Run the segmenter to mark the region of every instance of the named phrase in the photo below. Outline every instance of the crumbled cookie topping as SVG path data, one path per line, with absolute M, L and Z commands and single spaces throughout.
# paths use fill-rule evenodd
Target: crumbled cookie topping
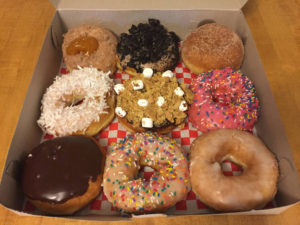
M 187 86 L 183 83 L 178 83 L 176 77 L 162 76 L 162 73 L 159 72 L 154 74 L 151 78 L 145 76 L 141 74 L 124 82 L 124 90 L 118 93 L 117 100 L 117 107 L 119 107 L 126 112 L 126 119 L 135 127 L 146 127 L 142 125 L 145 123 L 145 118 L 147 118 L 147 129 L 151 125 L 150 120 L 153 120 L 153 128 L 158 128 L 165 127 L 169 125 L 178 125 L 182 123 L 187 116 L 186 111 L 188 108 L 188 104 L 192 104 L 193 94 Z M 138 90 L 134 84 L 138 84 Z M 180 94 L 177 93 L 179 89 Z

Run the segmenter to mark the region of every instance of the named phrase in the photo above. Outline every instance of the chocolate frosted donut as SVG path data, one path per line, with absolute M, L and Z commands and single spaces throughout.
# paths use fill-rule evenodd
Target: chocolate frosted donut
M 144 68 L 152 68 L 156 72 L 162 72 L 168 70 L 173 69 L 175 65 L 179 59 L 179 49 L 178 45 L 179 39 L 177 35 L 173 32 L 169 32 L 161 25 L 159 20 L 153 19 L 149 19 L 147 23 L 141 23 L 137 25 L 132 25 L 128 33 L 122 33 L 120 36 L 120 40 L 117 46 L 117 54 L 118 58 L 117 65 L 119 69 L 123 70 L 129 74 L 134 75 L 142 72 Z
M 23 172 L 22 186 L 25 194 L 29 199 L 31 203 L 41 210 L 49 214 L 72 214 L 84 206 L 98 195 L 101 189 L 102 178 L 105 159 L 105 152 L 102 150 L 94 139 L 83 136 L 67 136 L 46 141 L 35 147 L 27 157 Z
M 64 41 L 62 46 L 63 56 L 67 68 L 70 72 L 74 69 L 78 69 L 78 66 L 83 67 L 94 67 L 101 71 L 114 73 L 116 69 L 116 54 L 117 38 L 107 29 L 97 25 L 89 25 L 85 24 L 71 29 L 64 35 Z

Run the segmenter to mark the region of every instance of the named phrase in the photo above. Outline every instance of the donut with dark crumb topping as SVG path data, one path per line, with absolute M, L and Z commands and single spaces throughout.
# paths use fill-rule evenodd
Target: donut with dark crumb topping
M 132 25 L 128 32 L 120 34 L 120 40 L 117 46 L 117 65 L 120 70 L 122 70 L 131 75 L 135 75 L 138 73 L 142 73 L 144 68 L 152 68 L 156 72 L 162 72 L 168 70 L 172 70 L 177 62 L 179 61 L 179 51 L 178 42 L 180 41 L 177 35 L 173 32 L 168 32 L 163 25 L 161 25 L 159 20 L 155 19 L 148 19 L 148 23 L 140 23 L 137 25 Z

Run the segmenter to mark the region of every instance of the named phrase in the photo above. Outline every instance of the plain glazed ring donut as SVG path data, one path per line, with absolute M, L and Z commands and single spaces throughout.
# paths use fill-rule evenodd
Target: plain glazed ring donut
M 219 24 L 214 23 L 210 23 L 201 26 L 196 29 L 189 34 L 185 39 L 182 44 L 181 56 L 184 63 L 193 73 L 198 74 L 208 71 L 212 69 L 219 69 L 227 67 L 230 67 L 235 69 L 239 69 L 242 63 L 244 55 L 244 47 L 242 42 L 240 38 L 234 31 L 229 28 Z
M 276 187 L 278 178 L 278 165 L 274 156 L 263 143 L 260 139 L 247 132 L 238 130 L 228 129 L 221 129 L 209 132 L 198 137 L 191 145 L 190 168 L 190 173 L 192 189 L 201 200 L 209 206 L 219 211 L 244 211 L 254 209 L 259 209 L 263 207 L 272 200 L 276 193 L 277 189 Z M 229 160 L 241 166 L 243 171 L 241 175 L 237 176 L 224 176 L 220 165 L 224 160 Z
M 182 152 L 181 148 L 177 145 L 175 141 L 163 136 L 158 136 L 148 133 L 138 133 L 134 135 L 125 137 L 115 148 L 108 153 L 104 173 L 104 192 L 108 199 L 114 206 L 122 209 L 127 212 L 140 213 L 163 211 L 172 206 L 177 202 L 183 199 L 190 189 L 188 169 L 188 163 Z M 136 177 L 141 166 L 149 166 L 155 169 L 155 173 L 151 176 L 150 181 Z
M 74 134 L 82 134 L 92 136 L 98 133 L 102 129 L 106 127 L 114 118 L 115 95 L 112 90 L 113 80 L 109 77 L 109 73 L 104 73 L 94 68 L 83 68 L 78 70 L 73 70 L 70 74 L 56 77 L 54 82 L 47 90 L 43 97 L 41 110 L 42 112 L 39 120 L 37 121 L 40 127 L 47 133 L 56 136 L 64 136 Z
M 78 68 L 78 66 L 83 67 L 94 67 L 101 71 L 114 73 L 116 70 L 116 53 L 117 39 L 114 34 L 105 28 L 97 25 L 89 25 L 85 24 L 71 29 L 64 35 L 64 39 L 62 47 L 64 61 L 68 70 L 71 71 Z
M 224 69 L 218 69 L 210 71 L 209 72 L 200 74 L 197 78 L 192 81 L 191 88 L 194 93 L 194 97 L 193 102 L 188 113 L 189 115 L 189 120 L 193 126 L 202 132 L 205 132 L 221 128 L 227 128 L 251 131 L 258 119 L 259 113 L 259 102 L 253 82 L 245 75 L 238 70 L 236 70 L 229 68 Z

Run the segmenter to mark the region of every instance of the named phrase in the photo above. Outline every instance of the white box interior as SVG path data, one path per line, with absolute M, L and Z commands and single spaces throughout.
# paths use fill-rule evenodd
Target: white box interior
M 276 196 L 276 202 L 278 206 L 287 206 L 300 200 L 300 184 L 297 172 L 292 158 L 290 149 L 280 119 L 271 90 L 269 85 L 253 39 L 241 10 L 120 10 L 59 10 L 54 16 L 52 23 L 47 33 L 45 41 L 34 73 L 30 84 L 16 130 L 10 148 L 4 170 L 0 187 L 0 203 L 7 207 L 16 210 L 21 210 L 24 198 L 20 184 L 20 176 L 22 165 L 26 156 L 31 150 L 35 146 L 41 141 L 42 132 L 36 122 L 40 115 L 40 104 L 42 96 L 46 89 L 53 82 L 53 78 L 57 75 L 62 61 L 61 46 L 63 38 L 62 35 L 70 28 L 83 24 L 98 24 L 108 28 L 117 35 L 128 30 L 132 24 L 137 24 L 141 22 L 146 22 L 148 18 L 154 18 L 159 19 L 164 26 L 170 31 L 174 31 L 182 39 L 192 30 L 200 24 L 212 21 L 228 26 L 237 32 L 241 38 L 245 46 L 245 57 L 241 70 L 254 81 L 261 105 L 261 116 L 256 126 L 258 135 L 275 155 L 279 161 L 280 169 L 280 177 L 278 185 L 278 192 Z

